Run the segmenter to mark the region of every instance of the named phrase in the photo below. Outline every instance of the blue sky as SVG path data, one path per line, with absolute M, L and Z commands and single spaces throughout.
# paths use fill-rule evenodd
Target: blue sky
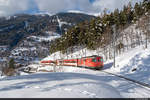
M 51 14 L 54 14 L 60 12 L 74 11 L 77 10 L 81 11 L 85 13 L 93 13 L 93 14 L 97 13 L 101 13 L 106 8 L 110 11 L 112 11 L 117 8 L 122 9 L 123 5 L 128 4 L 130 2 L 132 2 L 133 6 L 136 2 L 139 2 L 143 0 L 0 0 L 0 16 L 6 16 L 18 13 L 32 13 L 43 12 L 47 12 Z
M 88 0 L 92 3 L 96 0 Z

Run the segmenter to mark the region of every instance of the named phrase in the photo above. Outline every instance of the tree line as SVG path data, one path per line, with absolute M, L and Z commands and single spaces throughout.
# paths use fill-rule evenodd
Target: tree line
M 93 19 L 89 22 L 86 21 L 78 24 L 70 29 L 62 35 L 63 36 L 51 42 L 50 51 L 51 54 L 55 52 L 60 51 L 63 53 L 66 53 L 68 48 L 79 45 L 87 48 L 91 50 L 94 50 L 101 47 L 102 48 L 103 48 L 112 42 L 113 29 L 112 28 L 113 25 L 116 25 L 116 29 L 118 32 L 121 31 L 126 28 L 130 25 L 136 23 L 136 21 L 140 19 L 141 17 L 142 16 L 146 14 L 150 14 L 150 0 L 143 0 L 142 2 L 138 3 L 135 4 L 134 7 L 131 5 L 131 1 L 128 5 L 124 5 L 123 10 L 115 9 L 114 12 L 109 13 L 105 13 L 108 11 L 104 10 L 104 14 Z M 122 45 L 124 44 L 119 44 Z

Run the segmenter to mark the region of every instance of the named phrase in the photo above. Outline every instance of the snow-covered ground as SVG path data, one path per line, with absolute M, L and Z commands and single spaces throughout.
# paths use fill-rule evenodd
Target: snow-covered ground
M 45 32 L 50 36 L 42 36 L 44 37 L 40 36 L 31 36 L 27 38 L 31 38 L 39 42 L 44 41 L 51 41 L 55 39 L 60 38 L 60 35 L 56 33 L 49 32 Z
M 104 75 L 102 76 L 95 75 L 83 73 L 67 72 L 67 73 L 62 72 L 60 73 L 41 73 L 29 75 L 19 76 L 18 77 L 4 78 L 1 80 L 0 91 L 0 97 L 17 98 L 41 98 L 106 98 L 104 97 L 112 98 L 121 97 L 120 93 L 113 87 L 111 85 L 107 84 L 99 79 L 99 78 L 103 77 L 104 79 Z
M 23 72 L 21 76 L 11 77 L 4 77 L 0 79 L 0 97 L 9 98 L 64 98 L 149 98 L 150 90 L 149 88 L 143 87 L 139 85 L 112 75 L 107 74 L 103 72 L 80 68 L 63 66 L 58 66 L 55 68 L 56 72 L 38 72 L 34 74 L 25 75 Z M 141 45 L 124 53 L 116 58 L 116 68 L 113 67 L 113 64 L 111 60 L 106 62 L 103 70 L 117 74 L 120 74 L 129 78 L 140 81 L 150 84 L 150 75 L 149 71 L 150 67 L 150 44 L 147 49 L 144 49 L 144 45 Z M 44 69 L 50 70 L 54 70 L 53 66 L 47 66 L 43 68 Z M 45 59 L 54 59 L 53 55 L 52 55 Z M 35 68 L 40 65 L 36 64 L 38 65 L 29 65 L 34 67 Z M 89 51 L 87 51 L 87 55 L 88 54 L 92 53 Z M 38 71 L 42 69 L 42 67 L 38 69 Z M 136 71 L 131 71 L 134 69 Z M 78 53 L 73 53 L 76 54 Z M 59 55 L 55 56 L 56 57 Z

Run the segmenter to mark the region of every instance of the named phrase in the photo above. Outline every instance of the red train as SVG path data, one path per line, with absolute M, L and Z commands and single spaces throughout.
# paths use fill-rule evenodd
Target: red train
M 49 60 L 45 61 L 42 61 L 39 63 L 44 64 L 49 64 L 47 65 L 52 64 L 56 64 L 55 61 Z
M 42 64 L 55 64 L 61 66 L 69 66 L 84 67 L 96 69 L 100 69 L 103 68 L 104 64 L 103 59 L 103 57 L 94 55 L 95 56 L 91 56 L 75 59 L 69 59 L 61 60 L 63 59 L 53 61 L 51 60 L 45 61 L 41 61 Z

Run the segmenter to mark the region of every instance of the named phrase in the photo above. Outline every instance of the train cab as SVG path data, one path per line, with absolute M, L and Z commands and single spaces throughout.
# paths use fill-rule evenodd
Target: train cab
M 103 57 L 99 56 L 91 56 L 83 58 L 82 58 L 78 60 L 78 66 L 83 66 L 91 68 L 100 69 L 104 66 Z

